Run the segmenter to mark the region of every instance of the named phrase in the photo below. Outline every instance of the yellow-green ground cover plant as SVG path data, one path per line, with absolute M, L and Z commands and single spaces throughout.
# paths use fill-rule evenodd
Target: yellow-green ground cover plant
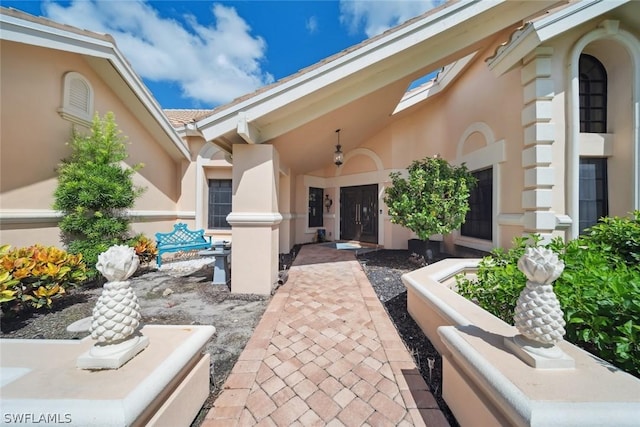
M 50 309 L 54 300 L 63 296 L 68 288 L 80 285 L 87 279 L 86 272 L 86 266 L 81 255 L 70 254 L 63 250 L 52 246 L 48 247 L 36 244 L 32 246 L 21 248 L 12 248 L 8 245 L 0 246 L 0 306 L 3 314 L 20 311 L 29 308 L 39 309 L 45 307 Z
M 143 234 L 138 234 L 133 238 L 128 241 L 128 245 L 134 248 L 136 254 L 139 258 L 141 264 L 148 264 L 155 259 L 158 253 L 156 242 L 150 239 Z
M 640 378 L 640 211 L 636 211 L 629 217 L 605 217 L 578 238 L 565 243 L 558 238 L 545 245 L 558 253 L 565 264 L 565 269 L 554 285 L 554 290 L 563 309 L 566 323 L 566 339 L 599 357 Z M 507 250 L 500 248 L 494 250 L 480 262 L 476 280 L 470 280 L 461 276 L 457 278 L 457 290 L 459 294 L 475 302 L 485 309 L 508 323 L 513 325 L 513 315 L 517 299 L 526 282 L 525 276 L 517 269 L 517 262 L 529 245 L 540 245 L 542 239 L 537 235 L 515 239 L 513 247 Z
M 14 248 L 9 245 L 0 245 L 0 311 L 4 314 L 24 313 L 26 309 L 34 309 L 51 308 L 55 301 L 67 295 L 66 289 L 90 283 L 86 264 L 82 254 L 72 254 L 54 246 L 46 247 L 42 245 L 36 244 L 28 247 Z M 125 242 L 134 249 L 142 264 L 147 264 L 157 256 L 157 250 L 155 242 L 143 234 L 139 234 Z

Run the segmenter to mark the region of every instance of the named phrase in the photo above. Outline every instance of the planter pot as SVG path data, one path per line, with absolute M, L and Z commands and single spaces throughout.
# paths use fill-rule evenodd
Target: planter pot
M 415 253 L 423 257 L 427 260 L 431 260 L 434 258 L 439 256 L 441 252 L 441 242 L 434 240 L 408 239 L 408 250 L 410 254 Z

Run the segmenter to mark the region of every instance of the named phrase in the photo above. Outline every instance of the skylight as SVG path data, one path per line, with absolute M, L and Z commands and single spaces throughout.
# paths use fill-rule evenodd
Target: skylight
M 443 90 L 458 77 L 475 56 L 478 52 L 474 52 L 438 70 L 429 73 L 413 81 L 409 86 L 406 92 L 396 107 L 392 115 L 394 115 L 421 102 Z

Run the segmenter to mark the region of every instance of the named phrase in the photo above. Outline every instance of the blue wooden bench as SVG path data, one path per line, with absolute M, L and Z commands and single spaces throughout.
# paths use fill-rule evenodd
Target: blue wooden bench
M 157 266 L 161 268 L 162 262 L 161 256 L 163 253 L 207 249 L 212 247 L 211 236 L 204 236 L 204 230 L 188 230 L 186 223 L 176 223 L 172 232 L 164 233 L 156 233 L 157 249 L 158 249 L 157 260 Z

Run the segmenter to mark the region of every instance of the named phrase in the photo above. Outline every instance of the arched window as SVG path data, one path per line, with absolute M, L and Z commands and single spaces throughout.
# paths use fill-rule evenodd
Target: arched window
M 74 72 L 69 72 L 64 75 L 63 86 L 63 93 L 62 106 L 59 110 L 60 115 L 64 118 L 78 124 L 85 126 L 90 126 L 92 120 L 93 110 L 93 99 L 94 97 L 93 90 L 89 82 L 80 73 Z
M 579 61 L 579 87 L 580 121 L 580 132 L 585 133 L 607 133 L 607 76 L 606 71 L 601 62 L 591 55 L 581 54 Z

